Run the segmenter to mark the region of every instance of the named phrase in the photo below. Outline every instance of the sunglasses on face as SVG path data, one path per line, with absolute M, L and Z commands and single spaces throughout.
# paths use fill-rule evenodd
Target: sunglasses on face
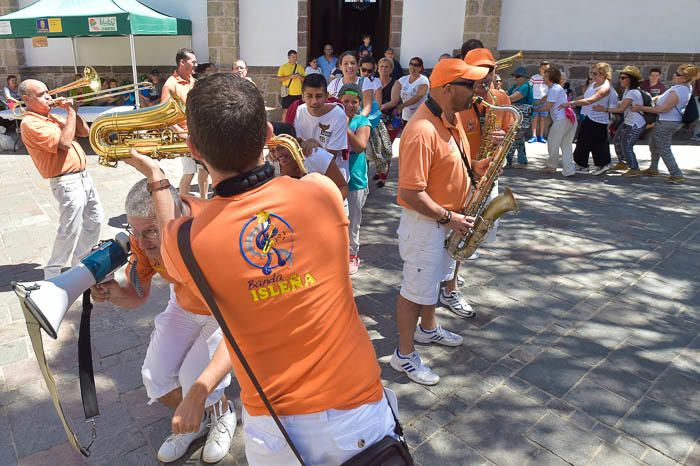
M 674 76 L 679 77 L 683 77 L 684 75 L 676 71 L 675 73 L 674 71 Z
M 630 78 L 627 76 L 621 76 L 620 75 L 619 80 L 627 80 Z
M 362 68 L 361 67 L 361 72 L 366 73 L 373 73 L 374 71 L 374 69 Z
M 421 64 L 413 62 L 414 63 L 409 63 L 409 66 L 418 67 L 422 66 Z

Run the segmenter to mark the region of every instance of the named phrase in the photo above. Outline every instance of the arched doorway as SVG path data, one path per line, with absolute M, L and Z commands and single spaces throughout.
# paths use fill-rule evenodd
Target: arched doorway
M 337 55 L 346 50 L 357 50 L 362 41 L 360 37 L 364 34 L 371 34 L 375 60 L 381 58 L 385 49 L 389 46 L 391 29 L 391 0 L 354 1 L 350 0 L 310 0 L 308 16 L 309 20 L 309 42 L 308 57 L 316 57 L 322 54 L 323 44 L 332 43 Z

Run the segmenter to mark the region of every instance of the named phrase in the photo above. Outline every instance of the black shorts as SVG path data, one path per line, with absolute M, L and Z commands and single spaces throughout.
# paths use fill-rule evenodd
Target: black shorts
M 282 108 L 285 109 L 289 108 L 291 104 L 297 100 L 301 100 L 301 95 L 289 95 L 281 98 L 280 101 Z

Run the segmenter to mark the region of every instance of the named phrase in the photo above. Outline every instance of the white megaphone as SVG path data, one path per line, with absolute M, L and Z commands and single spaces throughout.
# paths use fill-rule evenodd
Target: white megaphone
M 130 252 L 129 237 L 121 231 L 111 240 L 104 241 L 78 264 L 56 277 L 48 280 L 35 282 L 12 282 L 13 289 L 22 303 L 36 319 L 47 334 L 56 340 L 59 327 L 71 305 L 81 294 L 92 286 L 104 280 L 107 276 L 126 263 Z

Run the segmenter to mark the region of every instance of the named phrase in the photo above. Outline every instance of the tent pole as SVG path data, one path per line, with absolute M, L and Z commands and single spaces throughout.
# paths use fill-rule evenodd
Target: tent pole
M 138 82 L 136 62 L 135 46 L 134 35 L 130 33 L 129 37 L 132 68 L 133 82 L 135 86 Z M 139 92 L 135 87 L 134 94 L 135 102 L 135 106 L 137 109 L 140 108 Z
M 71 37 L 74 63 L 74 73 L 78 75 L 77 55 L 77 51 L 75 37 L 73 36 Z

